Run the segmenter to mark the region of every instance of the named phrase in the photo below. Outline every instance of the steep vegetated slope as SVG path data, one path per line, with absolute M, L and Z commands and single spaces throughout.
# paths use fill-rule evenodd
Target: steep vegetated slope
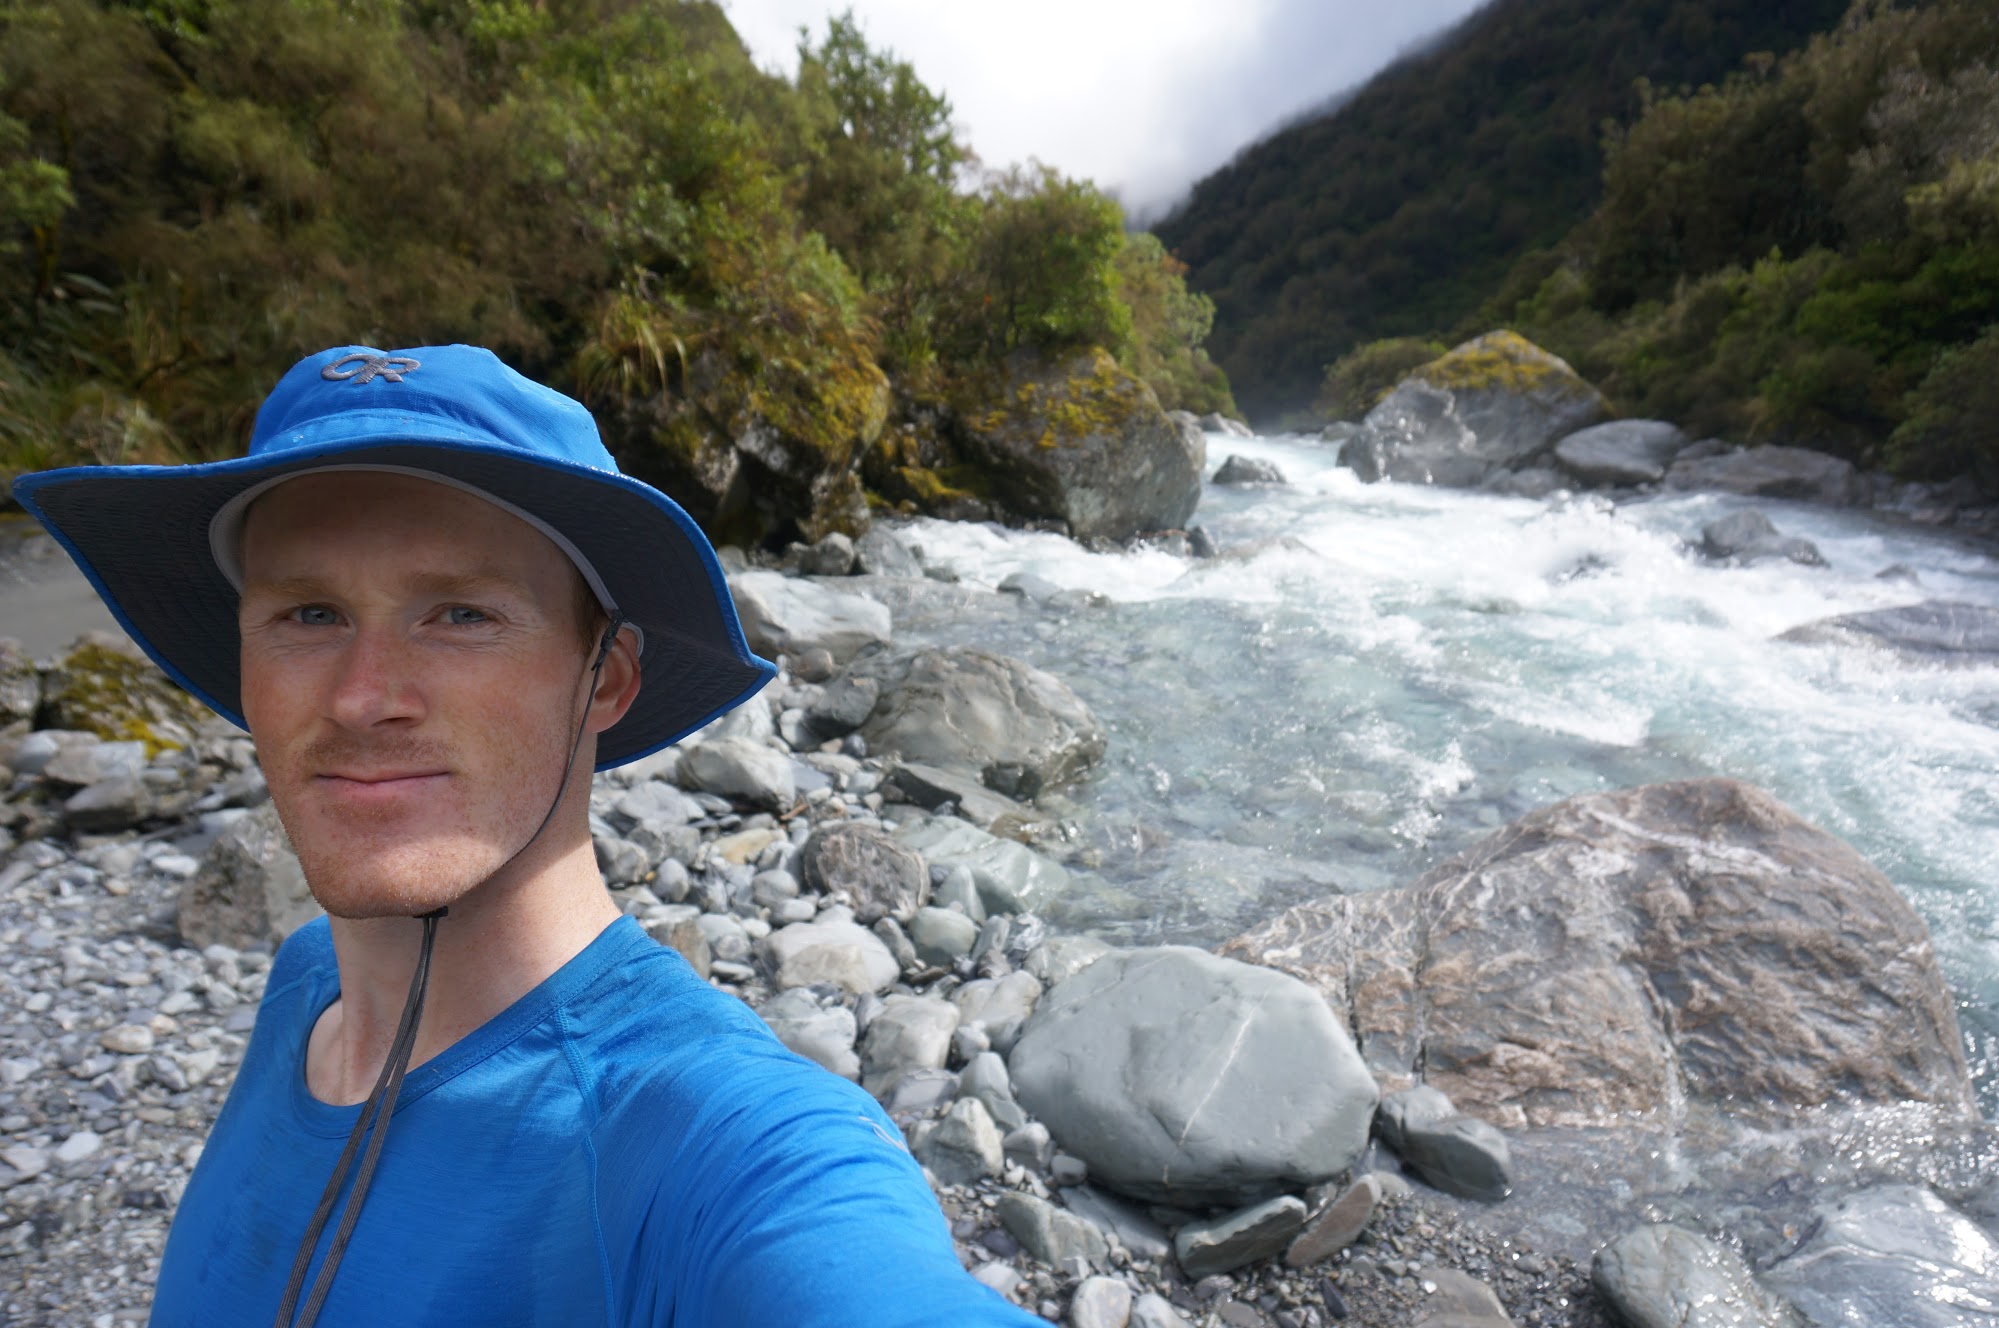
M 1629 414 L 1664 416 L 1730 439 L 1800 443 L 1921 480 L 1968 480 L 1987 493 L 1999 492 L 1999 11 L 1986 0 L 1942 0 L 1920 7 L 1858 3 L 1840 26 L 1797 52 L 1690 95 L 1652 98 L 1637 121 L 1610 134 L 1603 200 L 1592 216 L 1557 247 L 1525 256 L 1490 302 L 1453 331 L 1508 325 L 1569 359 Z
M 865 522 L 862 462 L 896 422 L 945 418 L 957 393 L 999 375 L 1013 358 L 1104 349 L 1170 408 L 1232 409 L 1226 382 L 1200 349 L 1212 311 L 1150 235 L 1127 236 L 1117 204 L 1091 186 L 1039 170 L 964 180 L 971 152 L 950 130 L 951 107 L 906 63 L 868 46 L 852 19 L 834 19 L 790 82 L 757 70 L 718 4 L 684 0 L 0 0 L 0 501 L 11 473 L 65 462 L 163 461 L 226 456 L 244 447 L 258 398 L 298 356 L 329 345 L 476 341 L 591 403 L 625 466 L 666 486 L 722 539 L 779 541 Z
M 1640 109 L 1639 78 L 1668 90 L 1720 79 L 1753 51 L 1785 52 L 1839 20 L 1845 0 L 1496 0 L 1434 46 L 1391 67 L 1328 115 L 1281 130 L 1196 186 L 1189 200 L 1155 228 L 1170 250 L 1190 266 L 1190 282 L 1216 301 L 1216 327 L 1209 349 L 1226 370 L 1242 406 L 1264 422 L 1310 405 L 1326 365 L 1362 341 L 1450 328 L 1485 300 L 1524 251 L 1553 243 L 1585 216 L 1601 194 L 1603 121 L 1628 119 Z

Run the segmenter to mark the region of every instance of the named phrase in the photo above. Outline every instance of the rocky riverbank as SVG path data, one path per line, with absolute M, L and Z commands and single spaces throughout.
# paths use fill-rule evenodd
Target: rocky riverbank
M 1987 1236 L 1964 1057 L 1924 928 L 1889 884 L 1841 844 L 1750 788 L 1714 780 L 1570 800 L 1520 821 L 1403 889 L 1328 899 L 1285 914 L 1214 953 L 1171 945 L 1117 950 L 1042 921 L 1084 867 L 1067 852 L 1058 796 L 1116 742 L 1064 682 L 1021 661 L 966 648 L 897 645 L 895 604 L 943 588 L 889 530 L 794 550 L 785 567 L 730 566 L 751 643 L 785 664 L 766 696 L 674 749 L 599 778 L 591 801 L 599 861 L 623 908 L 708 978 L 751 1004 L 793 1049 L 870 1089 L 905 1126 L 973 1273 L 1041 1316 L 1090 1328 L 1123 1325 L 1535 1324 L 1847 1322 L 1861 1289 L 1943 1307 L 1999 1298 L 1999 1250 Z M 175 693 L 106 640 L 55 660 L 0 659 L 0 756 L 11 774 L 0 837 L 0 1323 L 25 1325 L 140 1323 L 171 1211 L 246 1041 L 271 946 L 312 911 L 242 734 L 179 709 Z M 1842 1171 L 1837 1147 L 1728 1207 L 1710 1199 L 1703 1136 L 1758 1134 L 1780 1153 L 1806 1124 L 1869 1156 Z M 1904 1157 L 1858 1128 L 1866 1110 L 1902 1113 Z M 1683 1202 L 1633 1199 L 1630 1174 L 1665 1171 Z M 1586 1206 L 1566 1206 L 1559 1184 L 1600 1164 L 1607 1178 Z

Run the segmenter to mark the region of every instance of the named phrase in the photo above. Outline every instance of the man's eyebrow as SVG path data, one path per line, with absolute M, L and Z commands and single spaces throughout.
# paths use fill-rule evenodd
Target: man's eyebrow
M 418 593 L 449 597 L 460 596 L 471 597 L 498 592 L 525 595 L 529 594 L 529 587 L 517 578 L 498 572 L 470 573 L 415 573 L 408 578 L 407 587 Z M 307 599 L 334 596 L 337 590 L 329 580 L 314 576 L 298 576 L 267 580 L 251 575 L 246 580 L 245 591 L 286 599 Z

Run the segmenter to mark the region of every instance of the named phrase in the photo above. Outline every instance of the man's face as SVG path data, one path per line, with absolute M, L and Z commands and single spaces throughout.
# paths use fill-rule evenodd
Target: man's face
M 370 471 L 306 475 L 272 489 L 253 504 L 243 534 L 245 589 L 239 610 L 243 709 L 276 805 L 316 898 L 329 913 L 345 917 L 410 916 L 449 903 L 485 879 L 523 846 L 553 802 L 583 710 L 588 653 L 577 630 L 577 570 L 553 543 L 525 523 L 472 495 L 422 479 Z M 588 772 L 591 747 L 577 761 Z

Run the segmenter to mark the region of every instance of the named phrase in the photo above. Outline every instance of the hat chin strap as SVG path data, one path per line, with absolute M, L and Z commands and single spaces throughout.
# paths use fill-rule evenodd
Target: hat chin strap
M 426 996 L 437 924 L 449 911 L 445 906 L 417 916 L 423 923 L 421 947 L 411 984 L 387 1060 L 350 1134 L 298 1249 L 275 1321 L 275 1328 L 312 1328 L 323 1306 L 368 1192 L 413 1050 Z M 571 748 L 553 802 L 531 836 L 479 884 L 494 879 L 532 845 L 552 820 L 565 795 L 588 728 L 588 696 L 594 694 L 606 660 L 625 619 L 613 609 L 589 672 L 591 686 L 585 700 L 585 714 Z M 302 1308 L 297 1303 L 316 1247 L 357 1153 L 361 1150 L 360 1165 L 325 1260 Z

